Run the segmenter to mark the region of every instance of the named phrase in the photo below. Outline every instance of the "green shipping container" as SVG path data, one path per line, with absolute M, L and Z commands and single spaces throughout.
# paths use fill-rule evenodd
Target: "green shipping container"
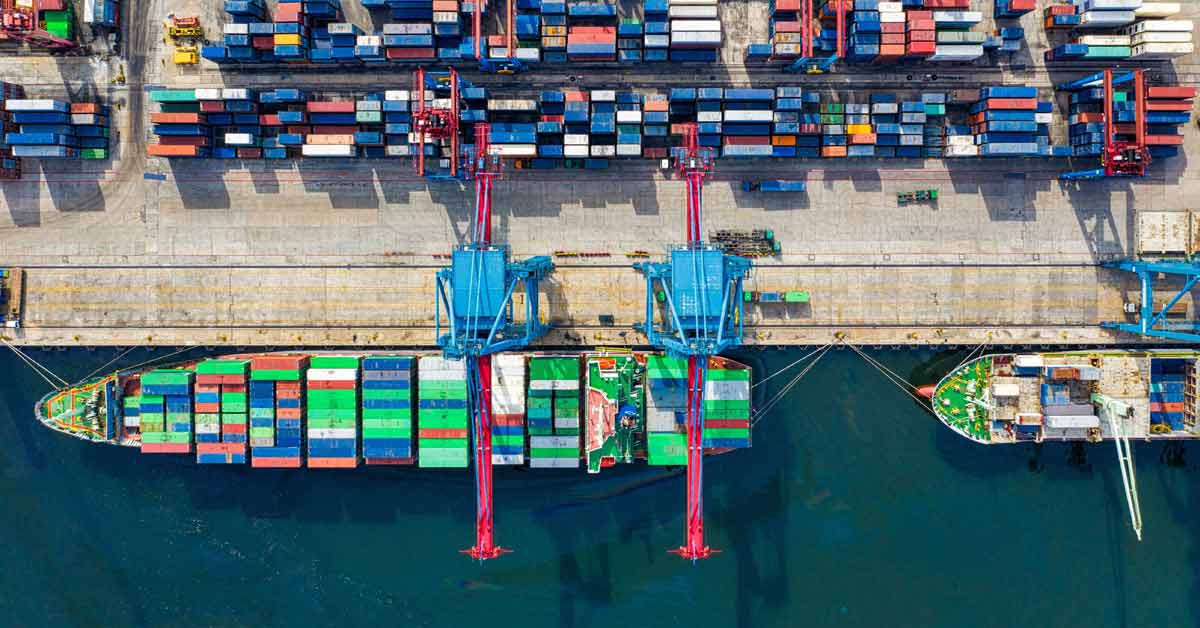
M 309 369 L 357 369 L 360 364 L 360 357 L 356 356 L 313 356 L 310 360 Z
M 530 458 L 561 458 L 574 459 L 579 457 L 579 452 L 577 448 L 530 448 Z
M 406 400 L 411 399 L 411 390 L 405 389 L 396 390 L 392 389 L 362 389 L 362 399 L 381 400 Z
M 467 439 L 420 438 L 419 443 L 419 449 L 423 450 L 428 449 L 461 449 L 465 451 L 468 443 Z
M 105 148 L 81 148 L 79 154 L 81 159 L 94 160 L 102 160 L 108 158 L 108 150 Z
M 191 383 L 193 372 L 188 370 L 168 369 L 159 369 L 142 374 L 140 378 L 142 385 L 186 385 Z
M 195 89 L 162 89 L 160 90 L 153 90 L 149 92 L 151 102 L 165 103 L 178 102 L 187 102 L 196 101 Z
M 191 436 L 190 432 L 172 433 L 142 433 L 142 441 L 146 443 L 160 444 L 163 443 L 171 443 L 175 444 L 182 443 L 191 443 Z
M 686 435 L 684 434 L 666 432 L 660 433 L 650 432 L 647 436 L 647 464 L 658 466 L 674 466 L 687 464 Z
M 302 378 L 299 370 L 284 370 L 263 369 L 259 370 L 252 370 L 249 378 L 253 381 L 298 381 Z
M 410 409 L 372 409 L 364 408 L 361 412 L 364 421 L 370 419 L 403 419 L 407 420 L 411 419 L 412 413 Z
M 710 369 L 707 374 L 707 379 L 714 381 L 749 381 L 750 377 L 750 369 Z
M 240 375 L 244 375 L 249 367 L 249 360 L 237 360 L 215 359 L 201 362 L 197 364 L 195 372 L 201 374 Z

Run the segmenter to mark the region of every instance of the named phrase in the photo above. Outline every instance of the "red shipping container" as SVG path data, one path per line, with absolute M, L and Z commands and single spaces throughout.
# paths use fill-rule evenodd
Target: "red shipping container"
M 774 7 L 775 12 L 795 12 L 800 11 L 800 0 L 775 0 Z
M 422 428 L 418 430 L 420 438 L 445 439 L 464 439 L 468 437 L 468 429 L 438 428 Z
M 331 125 L 317 125 L 312 128 L 311 134 L 316 135 L 352 135 L 358 131 L 358 127 L 346 125 L 341 126 Z
M 311 112 L 330 113 L 355 113 L 355 102 L 351 101 L 309 101 L 307 104 L 307 111 Z
M 275 413 L 277 419 L 302 419 L 302 409 L 298 408 L 276 408 Z
M 1192 104 L 1187 101 L 1176 101 L 1148 100 L 1146 103 L 1146 111 L 1177 111 L 1186 112 L 1192 110 Z
M 1074 116 L 1076 123 L 1099 123 L 1104 122 L 1104 113 L 1079 113 Z
M 913 20 L 909 21 L 907 26 L 909 31 L 936 31 L 936 22 L 931 19 L 922 19 L 920 20 Z
M 205 403 L 196 403 L 193 410 L 197 413 L 216 413 L 220 411 L 220 403 L 207 402 Z
M 198 113 L 152 113 L 150 122 L 158 124 L 205 124 L 205 116 Z
M 459 11 L 459 8 L 457 0 L 433 0 L 433 11 L 438 12 L 455 12 Z
M 879 57 L 883 57 L 898 58 L 904 56 L 905 52 L 905 47 L 903 41 L 898 44 L 881 44 L 880 47 Z
M 72 103 L 70 106 L 70 113 L 91 114 L 99 113 L 99 106 L 95 103 L 80 102 L 82 103 Z
M 277 395 L 281 395 L 286 392 L 290 392 L 298 394 L 301 388 L 301 382 L 298 380 L 287 380 L 285 381 L 276 381 L 275 384 Z
M 802 25 L 800 22 L 790 21 L 775 21 L 775 33 L 798 33 L 802 32 Z
M 857 133 L 849 136 L 849 143 L 859 145 L 873 145 L 876 141 L 876 135 L 873 133 Z
M 185 454 L 191 451 L 191 443 L 142 443 L 140 448 L 142 453 L 149 454 Z
M 492 420 L 493 424 L 501 426 L 520 426 L 524 424 L 524 415 L 520 414 L 498 414 L 496 415 L 492 415 Z
M 243 434 L 247 433 L 247 424 L 222 423 L 222 434 Z
M 770 145 L 770 136 L 724 136 L 724 145 L 731 146 L 767 145 Z
M 922 3 L 924 7 L 934 9 L 969 9 L 970 7 L 971 0 L 926 0 Z
M 1147 87 L 1147 98 L 1189 99 L 1195 97 L 1196 91 L 1195 87 L 1178 86 L 1158 86 L 1156 87 Z
M 265 126 L 280 126 L 281 124 L 277 114 L 259 114 L 259 124 Z
M 158 138 L 158 143 L 162 145 L 175 146 L 209 146 L 209 138 L 206 136 L 162 136 Z
M 288 22 L 299 22 L 302 14 L 302 3 L 290 4 L 292 3 L 284 4 L 282 3 L 277 5 L 273 20 L 275 23 Z
M 1180 413 L 1184 412 L 1184 402 L 1163 402 L 1163 411 L 1171 413 Z
M 223 101 L 199 101 L 199 108 L 201 112 L 210 113 L 219 113 L 225 111 L 225 105 Z
M 364 461 L 366 465 L 410 465 L 414 464 L 415 460 L 411 458 L 365 458 Z
M 544 122 L 555 122 L 562 123 L 564 120 L 564 115 L 543 115 L 539 117 L 539 121 Z
M 1145 138 L 1147 145 L 1170 146 L 1181 146 L 1183 143 L 1183 135 L 1147 135 Z M 1170 412 L 1176 412 L 1173 410 L 1167 410 Z
M 881 45 L 903 45 L 906 41 L 905 33 L 901 32 L 899 33 L 885 33 L 880 36 L 880 41 Z
M 252 457 L 251 466 L 257 468 L 300 468 L 300 458 L 257 457 Z
M 253 36 L 251 39 L 251 45 L 253 49 L 260 50 L 273 50 L 274 46 L 274 39 L 272 35 L 268 35 L 264 36 Z
M 170 157 L 195 157 L 199 155 L 200 150 L 198 146 L 186 145 L 156 144 L 147 145 L 147 156 Z
M 585 102 L 589 101 L 589 93 L 578 90 L 564 90 L 564 102 Z
M 1030 11 L 1034 9 L 1036 5 L 1036 0 L 1009 0 L 1009 7 L 1010 11 Z
M 847 157 L 847 146 L 823 146 L 821 149 L 821 157 Z
M 647 147 L 643 149 L 643 155 L 645 158 L 656 159 L 662 159 L 667 157 L 667 149 L 664 147 Z
M 357 457 L 333 458 L 313 458 L 309 457 L 307 463 L 308 468 L 355 468 L 357 465 Z
M 903 23 L 881 23 L 881 32 L 884 34 L 894 34 L 898 33 L 902 34 L 906 32 L 906 25 Z
M 936 40 L 936 32 L 931 30 L 927 31 L 910 31 L 908 34 L 909 43 L 915 42 L 924 43 L 935 44 Z M 930 49 L 930 55 L 933 51 L 932 47 Z
M 1037 98 L 991 98 L 986 100 L 985 109 L 1005 109 L 1028 110 L 1036 109 L 1037 105 Z
M 708 428 L 745 429 L 749 429 L 750 425 L 749 419 L 704 419 L 704 427 Z
M 286 127 L 286 132 L 290 134 L 307 134 L 311 132 L 311 126 L 302 126 L 295 125 Z
M 237 158 L 242 159 L 260 159 L 262 155 L 261 148 L 251 147 L 241 147 L 236 149 Z
M 569 32 L 570 35 L 607 35 L 616 36 L 616 26 L 571 26 Z
M 1059 15 L 1074 15 L 1076 10 L 1073 5 L 1065 4 L 1061 4 L 1059 5 L 1052 5 L 1046 9 L 1047 14 L 1052 16 Z
M 357 387 L 357 382 L 353 380 L 338 381 L 320 380 L 308 379 L 307 384 L 309 390 L 355 390 Z
M 388 48 L 384 51 L 387 59 L 431 59 L 436 57 L 436 50 L 432 48 Z
M 230 392 L 247 392 L 246 378 L 244 376 L 227 374 L 221 376 L 222 380 L 223 390 Z
M 297 370 L 308 364 L 309 356 L 305 355 L 272 355 L 270 356 L 259 356 L 251 359 L 251 368 L 254 370 Z M 352 107 L 351 111 L 353 111 L 353 103 L 349 103 Z
M 221 382 L 221 375 L 213 374 L 196 374 L 196 391 L 199 392 L 219 391 L 219 386 Z M 172 137 L 181 137 L 179 136 L 169 136 Z
M 245 453 L 245 443 L 196 443 L 196 453 Z
M 917 10 L 910 10 L 905 12 L 908 21 L 921 20 L 933 20 L 933 11 Z
M 1136 134 L 1136 126 L 1131 123 L 1119 123 L 1114 125 L 1114 132 L 1118 134 Z M 1097 114 L 1102 117 L 1104 114 Z

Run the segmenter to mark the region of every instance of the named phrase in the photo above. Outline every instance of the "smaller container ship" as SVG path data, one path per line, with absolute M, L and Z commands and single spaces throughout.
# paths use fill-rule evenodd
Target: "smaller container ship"
M 982 444 L 1055 441 L 1098 441 L 1113 439 L 1173 440 L 1200 438 L 1200 430 L 1197 426 L 1197 362 L 1200 352 L 1189 350 L 1104 350 L 1092 351 L 986 355 L 964 363 L 945 376 L 931 391 L 932 410 L 943 423 L 964 437 Z
M 432 354 L 368 353 L 286 353 L 239 354 L 177 363 L 168 367 L 113 373 L 46 395 L 37 405 L 36 416 L 45 426 L 80 439 L 140 449 L 141 453 L 191 455 L 200 464 L 241 464 L 270 468 L 352 468 L 375 465 L 412 465 L 431 468 L 467 468 L 470 459 L 468 393 L 463 363 Z M 493 464 L 537 468 L 585 468 L 592 474 L 612 465 L 640 462 L 663 466 L 686 465 L 686 362 L 653 352 L 595 352 L 570 354 L 514 353 L 493 356 L 491 408 Z M 706 454 L 750 447 L 750 368 L 728 358 L 712 357 L 704 394 Z

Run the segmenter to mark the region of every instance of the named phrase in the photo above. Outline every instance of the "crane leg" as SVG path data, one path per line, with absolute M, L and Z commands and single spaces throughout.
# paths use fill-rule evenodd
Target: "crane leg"
M 512 551 L 496 546 L 494 539 L 493 512 L 490 407 L 491 399 L 491 356 L 482 356 L 477 359 L 473 373 L 467 373 L 471 380 L 470 387 L 475 394 L 469 402 L 474 405 L 472 426 L 474 434 L 475 473 L 477 510 L 476 521 L 476 545 L 463 552 L 480 561 L 496 558 L 502 554 Z
M 711 549 L 704 541 L 703 510 L 703 408 L 705 377 L 707 369 L 707 356 L 689 356 L 688 360 L 687 439 L 688 443 L 687 456 L 687 515 L 685 545 L 670 551 L 680 556 L 695 561 L 702 558 L 706 558 L 719 551 Z

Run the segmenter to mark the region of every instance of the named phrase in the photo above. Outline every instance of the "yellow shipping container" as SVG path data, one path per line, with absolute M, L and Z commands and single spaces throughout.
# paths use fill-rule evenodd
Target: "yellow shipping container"
M 870 134 L 873 130 L 870 124 L 851 124 L 846 126 L 846 135 L 863 134 Z
M 274 34 L 274 45 L 300 45 L 300 34 Z
M 544 26 L 542 29 L 544 36 L 567 36 L 567 30 L 565 26 Z

